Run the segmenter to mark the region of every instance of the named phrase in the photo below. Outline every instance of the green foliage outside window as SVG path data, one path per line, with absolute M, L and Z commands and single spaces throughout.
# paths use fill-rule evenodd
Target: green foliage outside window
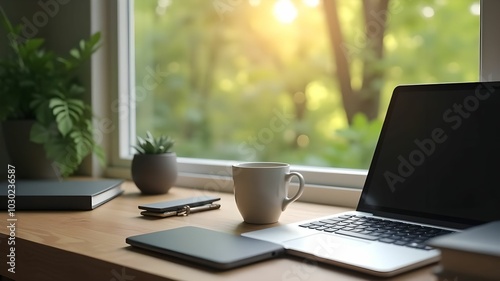
M 142 136 L 148 130 L 156 134 L 167 134 L 176 139 L 176 152 L 181 157 L 221 159 L 248 161 L 280 161 L 298 164 L 333 167 L 368 168 L 392 90 L 397 84 L 466 81 L 477 81 L 479 77 L 479 17 L 476 13 L 479 1 L 444 1 L 440 0 L 410 1 L 383 0 L 379 1 L 337 1 L 336 9 L 342 34 L 342 53 L 349 69 L 340 69 L 330 38 L 332 26 L 328 26 L 326 17 L 332 17 L 331 5 L 323 5 L 322 1 L 304 0 L 201 1 L 141 0 L 134 3 L 135 31 L 137 133 Z M 348 84 L 357 95 L 358 102 L 377 96 L 369 112 L 361 106 L 349 103 L 343 95 L 340 86 Z M 382 53 L 378 54 L 365 36 L 369 35 L 383 40 Z M 388 7 L 372 6 L 367 18 L 362 11 L 364 2 L 380 3 Z M 346 113 L 346 106 L 361 109 L 350 117 Z M 351 75 L 348 83 L 341 84 L 341 72 Z

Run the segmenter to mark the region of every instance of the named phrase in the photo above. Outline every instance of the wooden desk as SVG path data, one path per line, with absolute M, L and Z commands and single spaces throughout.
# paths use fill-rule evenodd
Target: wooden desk
M 271 280 L 372 280 L 376 278 L 331 266 L 292 257 L 278 258 L 227 271 L 214 271 L 188 263 L 169 259 L 157 254 L 131 248 L 125 242 L 125 237 L 188 225 L 197 226 L 237 234 L 269 226 L 259 226 L 243 223 L 234 201 L 232 194 L 209 192 L 173 187 L 167 195 L 153 196 L 142 196 L 132 182 L 126 182 L 123 186 L 126 193 L 92 211 L 39 211 L 35 212 L 17 211 L 16 248 L 15 274 L 8 272 L 7 257 L 8 251 L 7 238 L 10 231 L 4 226 L 0 227 L 0 275 L 20 281 L 25 280 L 97 280 L 110 281 L 177 280 Z M 164 219 L 148 219 L 140 215 L 137 206 L 141 204 L 204 195 L 220 195 L 222 209 L 194 214 L 186 217 L 175 217 Z M 284 224 L 349 210 L 343 208 L 295 202 L 283 213 L 279 223 Z M 435 280 L 431 272 L 433 266 L 429 266 L 388 280 Z M 7 225 L 7 216 L 4 211 L 0 217 L 3 225 Z

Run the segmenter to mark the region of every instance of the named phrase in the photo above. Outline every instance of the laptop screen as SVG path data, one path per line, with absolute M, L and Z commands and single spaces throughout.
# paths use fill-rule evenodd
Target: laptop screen
M 440 223 L 444 226 L 470 226 L 494 220 L 500 220 L 500 83 L 490 82 L 488 83 L 472 83 L 398 86 L 394 91 L 383 127 L 360 200 L 357 210 L 371 213 L 389 215 L 395 218 L 404 218 L 423 223 L 427 222 Z

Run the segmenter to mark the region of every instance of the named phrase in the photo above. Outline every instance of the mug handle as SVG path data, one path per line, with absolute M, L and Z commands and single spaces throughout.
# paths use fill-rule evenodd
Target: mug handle
M 302 194 L 304 190 L 304 188 L 305 182 L 303 177 L 300 173 L 296 172 L 290 172 L 285 175 L 285 180 L 288 184 L 293 176 L 297 177 L 299 181 L 299 188 L 296 194 L 292 197 L 291 198 L 287 197 L 283 200 L 282 209 L 282 211 L 286 211 L 285 210 L 289 204 L 297 200 Z

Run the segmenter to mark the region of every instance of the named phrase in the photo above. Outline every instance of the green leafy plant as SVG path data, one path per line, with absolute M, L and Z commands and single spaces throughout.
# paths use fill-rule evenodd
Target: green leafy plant
M 159 154 L 171 152 L 171 148 L 172 148 L 174 144 L 174 140 L 168 136 L 162 135 L 156 138 L 148 131 L 146 134 L 146 138 L 137 137 L 137 143 L 134 147 L 139 154 Z
M 43 145 L 48 159 L 54 161 L 53 166 L 57 167 L 62 176 L 71 175 L 78 167 L 86 156 L 93 152 L 97 155 L 100 162 L 104 165 L 104 154 L 101 147 L 96 144 L 93 138 L 92 113 L 91 108 L 84 100 L 85 89 L 77 78 L 77 72 L 84 62 L 90 59 L 91 55 L 99 48 L 100 33 L 95 33 L 87 40 L 80 41 L 78 47 L 70 50 L 68 57 L 58 56 L 54 53 L 43 48 L 44 38 L 23 38 L 21 34 L 22 26 L 13 26 L 0 6 L 1 20 L 7 34 L 7 39 L 1 42 L 8 42 L 11 53 L 6 57 L 0 60 L 0 121 L 11 120 L 35 120 L 29 136 L 31 141 Z

